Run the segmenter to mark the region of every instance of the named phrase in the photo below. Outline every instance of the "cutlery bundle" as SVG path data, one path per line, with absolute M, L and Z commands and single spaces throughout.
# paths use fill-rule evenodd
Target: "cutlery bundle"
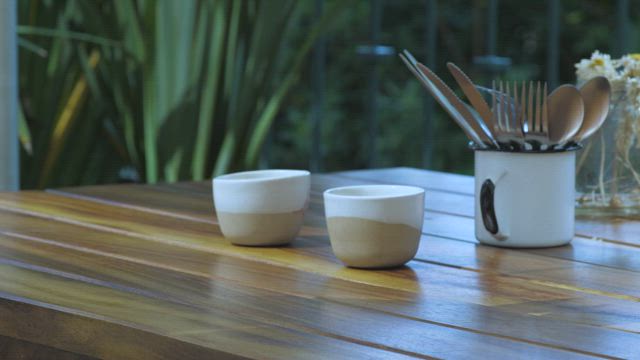
M 572 85 L 566 84 L 558 87 L 549 94 L 547 84 L 533 81 L 509 82 L 501 81 L 492 83 L 491 89 L 476 86 L 462 70 L 452 63 L 446 65 L 470 103 L 465 103 L 433 72 L 414 58 L 408 51 L 404 50 L 399 56 L 408 68 L 464 132 L 476 148 L 490 150 L 534 152 L 547 151 L 560 151 L 565 149 L 574 148 L 598 130 L 606 118 L 609 107 L 611 88 L 607 78 L 597 77 L 592 79 L 579 89 Z M 485 99 L 485 96 L 490 99 L 491 107 Z

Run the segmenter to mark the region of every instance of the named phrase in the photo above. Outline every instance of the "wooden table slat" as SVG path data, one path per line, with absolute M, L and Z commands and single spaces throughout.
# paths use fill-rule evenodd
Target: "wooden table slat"
M 0 325 L 0 334 L 12 336 L 16 328 L 24 336 L 33 336 L 32 332 L 37 331 L 38 324 L 46 325 L 53 337 L 58 328 L 67 332 L 61 341 L 70 342 L 82 352 L 92 352 L 92 356 L 100 357 L 133 359 L 146 356 L 165 358 L 184 358 L 182 354 L 173 353 L 170 347 L 161 345 L 163 341 L 174 339 L 193 346 L 182 346 L 187 354 L 193 354 L 192 358 L 197 359 L 206 353 L 207 357 L 222 355 L 255 358 L 282 358 L 287 356 L 322 359 L 330 354 L 339 358 L 367 357 L 383 359 L 390 358 L 404 358 L 404 355 L 319 334 L 295 330 L 274 324 L 268 324 L 241 314 L 229 312 L 214 306 L 204 308 L 112 288 L 99 283 L 92 283 L 37 269 L 28 269 L 20 265 L 0 261 L 0 293 L 12 294 L 16 300 L 26 303 L 36 299 L 45 310 L 33 317 L 29 313 L 28 324 L 18 324 L 14 314 L 3 314 L 2 319 L 9 319 L 10 327 Z M 106 343 L 100 338 L 104 330 L 102 322 L 124 325 L 131 330 L 127 342 L 120 342 L 113 329 L 107 329 L 111 339 Z M 60 323 L 58 317 L 61 313 L 102 319 L 79 328 L 73 328 L 73 317 L 68 324 Z M 146 336 L 152 341 L 149 345 L 134 339 L 142 333 L 151 333 L 157 336 Z M 161 346 L 145 351 L 140 347 Z M 202 347 L 208 351 L 193 351 Z M 55 320 L 58 324 L 49 324 Z
M 158 300 L 190 306 L 206 313 L 211 308 L 241 317 L 299 331 L 323 334 L 359 344 L 366 344 L 407 355 L 446 357 L 450 349 L 455 347 L 462 353 L 468 353 L 473 349 L 498 356 L 508 354 L 515 355 L 525 350 L 540 354 L 562 355 L 566 352 L 548 344 L 523 343 L 511 336 L 493 336 L 478 332 L 471 332 L 451 327 L 444 327 L 431 323 L 359 306 L 327 301 L 321 299 L 290 295 L 254 287 L 248 288 L 234 281 L 217 280 L 213 283 L 207 278 L 177 273 L 168 273 L 164 270 L 124 261 L 112 260 L 107 263 L 101 256 L 95 255 L 70 256 L 66 250 L 61 253 L 69 261 L 53 263 L 46 257 L 34 255 L 38 252 L 49 254 L 49 249 L 40 250 L 36 247 L 25 247 L 18 240 L 2 238 L 0 248 L 10 255 L 15 264 L 27 264 L 41 267 L 42 272 L 50 272 L 58 275 L 83 273 L 86 278 L 77 280 L 113 288 Z M 616 339 L 615 332 L 610 331 L 610 339 Z

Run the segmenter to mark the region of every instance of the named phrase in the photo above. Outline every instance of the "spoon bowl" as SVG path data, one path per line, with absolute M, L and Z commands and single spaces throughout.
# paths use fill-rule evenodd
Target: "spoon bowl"
M 602 76 L 598 76 L 585 83 L 579 90 L 584 102 L 584 120 L 578 132 L 574 135 L 573 140 L 577 142 L 582 141 L 589 137 L 599 129 L 606 119 L 609 109 L 611 90 L 611 86 L 608 80 Z
M 585 105 L 579 90 L 574 85 L 562 85 L 554 90 L 548 97 L 548 131 L 549 140 L 554 144 L 562 144 L 573 138 L 580 129 L 583 122 L 583 118 L 585 109 Z

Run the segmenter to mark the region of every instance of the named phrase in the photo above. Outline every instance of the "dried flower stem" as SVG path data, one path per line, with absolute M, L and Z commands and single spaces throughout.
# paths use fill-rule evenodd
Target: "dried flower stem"
M 634 179 L 638 184 L 640 187 L 640 175 L 633 167 L 630 161 L 627 158 L 627 160 L 624 164 L 626 168 L 630 171 L 633 176 Z
M 605 149 L 605 141 L 604 134 L 605 133 L 601 132 L 601 153 L 599 177 L 599 184 L 600 192 L 602 197 L 602 201 L 605 202 L 605 194 L 604 179 L 605 157 L 606 154 Z
M 582 152 L 578 160 L 576 167 L 576 174 L 579 174 L 591 150 L 593 144 L 594 143 L 590 141 L 582 151 Z

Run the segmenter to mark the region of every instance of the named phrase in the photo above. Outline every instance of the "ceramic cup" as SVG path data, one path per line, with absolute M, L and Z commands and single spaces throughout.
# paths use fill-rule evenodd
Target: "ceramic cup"
M 487 244 L 505 247 L 547 247 L 568 244 L 574 236 L 575 162 L 575 151 L 566 151 L 535 153 L 510 152 L 475 150 L 475 234 L 478 241 Z
M 417 251 L 422 229 L 424 209 L 424 190 L 416 187 L 389 185 L 367 185 L 363 186 L 352 186 L 330 189 L 324 192 L 325 213 L 332 249 L 337 258 L 349 267 L 366 268 L 383 268 L 403 265 L 414 257 Z
M 308 171 L 300 170 L 261 170 L 229 174 L 217 177 L 213 181 L 213 197 L 218 220 L 223 234 L 232 244 L 251 246 L 270 246 L 288 244 L 298 233 L 302 224 L 304 212 L 308 202 L 310 187 L 310 175 Z

